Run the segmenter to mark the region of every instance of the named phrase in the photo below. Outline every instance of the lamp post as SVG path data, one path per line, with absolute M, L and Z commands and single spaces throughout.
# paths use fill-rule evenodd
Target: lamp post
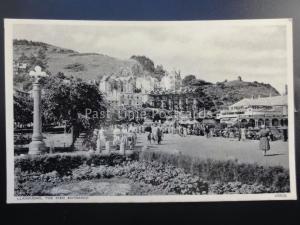
M 47 76 L 46 75 L 46 73 L 41 70 L 41 67 L 37 66 L 36 66 L 34 70 L 35 71 L 30 71 L 29 75 L 35 79 L 33 85 L 33 98 L 34 102 L 33 119 L 33 130 L 32 141 L 29 145 L 29 150 L 28 154 L 33 154 L 31 155 L 45 153 L 46 149 L 45 142 L 44 144 L 42 133 L 41 109 L 41 90 L 39 81 L 41 77 Z

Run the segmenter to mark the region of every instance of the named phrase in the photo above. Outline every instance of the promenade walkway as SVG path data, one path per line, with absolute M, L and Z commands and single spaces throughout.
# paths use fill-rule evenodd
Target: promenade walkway
M 266 166 L 273 166 L 280 165 L 286 168 L 289 166 L 288 157 L 288 142 L 278 141 L 270 142 L 271 148 L 268 152 L 268 156 L 263 156 L 263 152 L 259 150 L 259 141 L 253 140 L 240 141 L 236 140 L 232 140 L 220 137 L 207 138 L 203 136 L 194 136 L 180 137 L 179 135 L 165 134 L 161 146 L 154 143 L 148 145 L 148 149 L 154 150 L 158 150 L 166 152 L 179 152 L 189 155 L 206 159 L 209 158 L 219 160 L 237 159 L 239 162 L 250 163 L 257 163 Z M 138 145 L 143 145 L 147 143 L 146 134 L 138 134 Z

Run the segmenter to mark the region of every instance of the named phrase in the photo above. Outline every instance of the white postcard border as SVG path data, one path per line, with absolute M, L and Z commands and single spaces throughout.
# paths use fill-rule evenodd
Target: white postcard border
M 293 47 L 292 24 L 292 19 L 262 19 L 242 20 L 186 21 L 96 21 L 62 20 L 49 20 L 27 19 L 4 19 L 5 39 L 5 83 L 6 129 L 6 154 L 7 176 L 7 203 L 113 203 L 158 202 L 184 202 L 239 201 L 257 201 L 280 200 L 297 200 L 296 185 L 295 152 L 294 105 L 294 88 L 293 65 Z M 249 25 L 285 25 L 287 29 L 287 61 L 288 91 L 289 95 L 288 102 L 288 109 L 289 137 L 288 141 L 289 149 L 289 163 L 290 185 L 290 193 L 253 194 L 237 194 L 215 195 L 175 195 L 153 196 L 62 196 L 52 196 L 48 197 L 32 196 L 14 196 L 14 174 L 13 117 L 13 42 L 13 37 L 12 33 L 14 24 L 29 24 L 84 25 L 96 25 L 102 23 L 111 25 L 123 23 L 142 23 L 146 24 L 157 23 L 220 23 L 233 24 L 246 26 Z

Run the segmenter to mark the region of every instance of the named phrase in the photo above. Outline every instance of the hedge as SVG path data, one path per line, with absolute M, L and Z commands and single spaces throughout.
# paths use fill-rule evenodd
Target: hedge
M 186 172 L 197 175 L 208 181 L 225 183 L 232 182 L 239 182 L 250 185 L 254 184 L 258 185 L 259 184 L 281 191 L 288 192 L 290 184 L 289 177 L 289 171 L 281 166 L 274 166 L 266 167 L 256 164 L 252 164 L 240 163 L 236 160 L 230 160 L 224 161 L 209 159 L 202 159 L 180 154 L 174 154 L 157 151 L 149 150 L 141 152 L 138 160 L 145 161 L 154 161 L 175 166 L 181 168 Z
M 72 169 L 78 168 L 80 166 L 84 164 L 89 165 L 107 165 L 111 166 L 120 164 L 124 161 L 137 159 L 137 154 L 135 153 L 126 156 L 118 154 L 113 153 L 108 155 L 92 154 L 86 153 L 58 153 L 56 154 L 29 155 L 15 157 L 15 169 L 19 169 L 25 172 L 36 172 L 44 174 L 54 171 L 57 171 L 59 175 L 66 175 L 70 173 Z

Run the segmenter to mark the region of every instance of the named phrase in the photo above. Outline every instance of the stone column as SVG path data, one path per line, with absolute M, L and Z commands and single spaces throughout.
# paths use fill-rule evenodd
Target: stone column
M 42 131 L 41 111 L 41 91 L 39 81 L 38 83 L 38 79 L 33 85 L 33 96 L 34 102 L 33 121 L 33 130 L 32 141 L 29 145 L 29 153 L 27 154 L 39 154 L 44 153 L 46 152 L 46 148 L 45 144 L 43 140 Z

